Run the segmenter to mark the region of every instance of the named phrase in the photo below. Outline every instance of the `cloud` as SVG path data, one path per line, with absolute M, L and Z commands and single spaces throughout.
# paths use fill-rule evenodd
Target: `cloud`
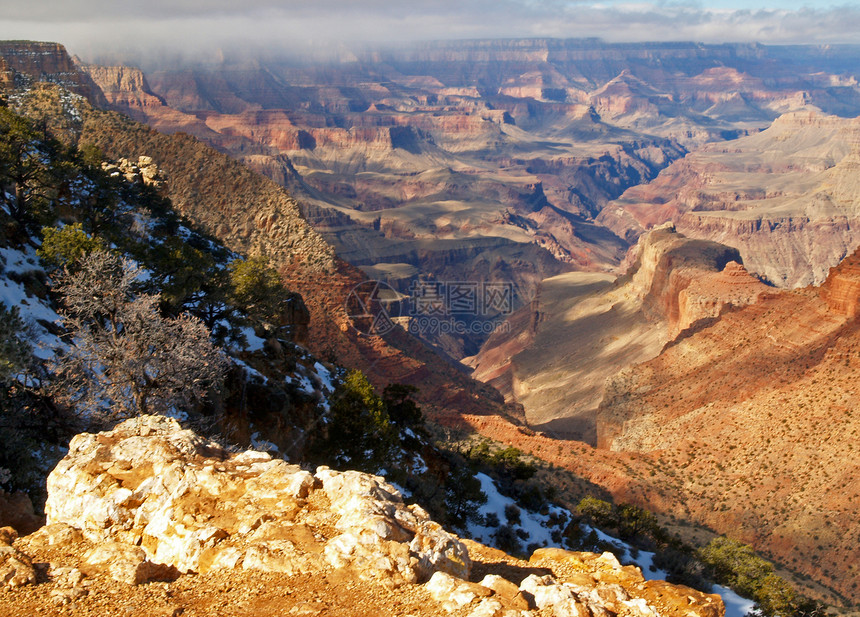
M 412 2 L 400 0 L 301 0 L 150 0 L 130 4 L 111 0 L 41 0 L 37 2 L 6 2 L 0 22 L 0 38 L 55 40 L 65 44 L 71 52 L 90 58 L 124 49 L 140 54 L 161 50 L 208 53 L 215 49 L 296 50 L 363 41 L 394 44 L 427 39 L 520 37 L 599 37 L 609 41 L 670 41 L 796 43 L 818 44 L 855 42 L 860 26 L 860 4 L 821 8 L 772 9 L 764 8 L 736 9 L 731 0 L 715 4 L 724 8 L 705 8 L 696 0 L 659 0 L 643 2 L 632 0 L 447 0 Z

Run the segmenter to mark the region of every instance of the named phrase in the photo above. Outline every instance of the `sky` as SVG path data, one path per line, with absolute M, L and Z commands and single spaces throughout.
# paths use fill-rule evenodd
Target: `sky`
M 55 40 L 88 61 L 106 52 L 126 50 L 144 54 L 171 50 L 206 53 L 219 49 L 296 49 L 362 41 L 393 44 L 436 39 L 520 37 L 598 37 L 608 41 L 670 41 L 792 43 L 817 44 L 860 43 L 860 0 L 833 2 L 826 0 L 715 0 L 708 2 L 693 0 L 442 0 L 433 1 L 383 0 L 129 0 L 0 0 L 0 39 Z

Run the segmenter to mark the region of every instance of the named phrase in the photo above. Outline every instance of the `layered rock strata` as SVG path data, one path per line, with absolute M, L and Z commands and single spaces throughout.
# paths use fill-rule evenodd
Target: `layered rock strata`
M 491 337 L 476 357 L 468 359 L 476 378 L 492 383 L 510 399 L 523 404 L 528 422 L 546 432 L 596 443 L 595 416 L 607 379 L 625 367 L 651 359 L 682 332 L 716 319 L 722 312 L 754 302 L 768 288 L 744 270 L 737 250 L 717 243 L 687 238 L 669 225 L 643 235 L 628 257 L 629 271 L 624 277 L 585 273 L 572 273 L 544 280 L 536 300 L 506 321 L 509 327 Z

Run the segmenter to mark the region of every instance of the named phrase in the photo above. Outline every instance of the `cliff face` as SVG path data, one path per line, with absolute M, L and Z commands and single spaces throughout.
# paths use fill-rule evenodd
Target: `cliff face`
M 696 522 L 749 543 L 769 557 L 841 594 L 828 596 L 837 605 L 851 604 L 858 578 L 854 503 L 860 496 L 854 438 L 859 429 L 856 409 L 860 395 L 860 334 L 857 319 L 860 250 L 832 269 L 822 287 L 788 291 L 766 287 L 730 261 L 721 272 L 700 272 L 678 295 L 678 335 L 641 361 L 630 361 L 640 350 L 641 340 L 623 338 L 636 323 L 631 319 L 615 331 L 603 327 L 607 320 L 586 322 L 607 335 L 594 346 L 582 330 L 573 338 L 563 324 L 582 316 L 584 307 L 610 294 L 610 281 L 579 281 L 564 288 L 569 304 L 551 303 L 554 280 L 545 281 L 532 313 L 515 314 L 517 328 L 508 336 L 495 335 L 478 357 L 478 370 L 487 371 L 487 378 L 505 378 L 512 393 L 519 383 L 512 377 L 523 370 L 521 360 L 534 347 L 535 366 L 541 366 L 532 382 L 552 386 L 552 379 L 564 379 L 566 368 L 572 376 L 566 387 L 576 391 L 594 369 L 581 360 L 590 354 L 604 361 L 626 358 L 601 389 L 595 414 L 597 450 L 575 441 L 565 441 L 553 421 L 528 432 L 496 418 L 467 416 L 460 418 L 484 434 L 539 455 L 603 487 L 617 499 Z M 660 262 L 653 240 L 650 249 L 642 251 L 639 270 L 625 284 L 630 296 L 652 288 Z M 590 352 L 555 353 L 562 340 L 572 340 Z M 559 488 L 579 495 L 584 488 L 559 477 Z M 557 336 L 537 346 L 546 323 Z M 651 307 L 665 306 L 666 297 L 653 296 Z M 642 276 L 634 292 L 633 281 Z
M 604 382 L 621 369 L 653 358 L 682 331 L 718 317 L 723 311 L 752 302 L 767 288 L 740 267 L 738 251 L 716 243 L 685 238 L 670 226 L 646 233 L 630 253 L 630 273 L 617 279 L 607 274 L 569 273 L 542 281 L 536 300 L 509 318 L 504 329 L 493 335 L 475 357 L 468 359 L 475 377 L 498 387 L 508 400 L 523 404 L 528 423 L 548 433 L 600 444 L 594 417 L 603 395 Z
M 82 96 L 94 104 L 107 105 L 106 100 L 97 86 L 78 70 L 63 46 L 57 43 L 25 41 L 0 41 L 0 88 L 8 93 L 15 88 L 25 87 L 40 81 L 54 83 L 75 94 Z
M 820 289 L 821 295 L 830 309 L 850 319 L 855 319 L 858 314 L 858 303 L 860 303 L 860 252 L 856 252 L 844 260 L 836 267 L 832 268 L 827 279 Z
M 726 313 L 712 325 L 693 329 L 651 361 L 621 371 L 609 382 L 597 416 L 599 443 L 616 451 L 662 452 L 677 480 L 667 484 L 680 491 L 694 517 L 721 531 L 732 529 L 783 561 L 799 551 L 816 557 L 794 562 L 794 567 L 821 580 L 827 578 L 835 588 L 848 595 L 859 574 L 853 567 L 831 570 L 826 563 L 856 563 L 856 543 L 847 540 L 857 526 L 850 513 L 858 492 L 856 457 L 849 454 L 858 420 L 852 412 L 860 396 L 856 352 L 860 341 L 856 318 L 860 290 L 858 266 L 857 252 L 833 270 L 821 288 L 760 294 L 755 304 Z M 708 469 L 708 478 L 696 474 Z
M 860 130 L 857 121 L 809 112 L 785 114 L 760 134 L 702 148 L 670 166 L 652 182 L 631 189 L 603 210 L 598 219 L 621 236 L 632 240 L 644 230 L 668 220 L 676 222 L 678 229 L 689 236 L 722 242 L 738 248 L 747 268 L 779 286 L 794 287 L 823 282 L 829 269 L 854 250 L 860 241 L 860 206 L 857 176 Z
M 76 69 L 90 78 L 112 104 L 129 108 L 142 107 L 156 107 L 165 105 L 162 100 L 152 94 L 143 72 L 138 69 L 121 66 L 108 67 L 93 65 L 77 65 Z

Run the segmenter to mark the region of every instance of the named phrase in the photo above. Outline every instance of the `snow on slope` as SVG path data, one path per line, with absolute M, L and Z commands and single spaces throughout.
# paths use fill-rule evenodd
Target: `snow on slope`
M 55 349 L 65 347 L 59 338 L 48 330 L 46 324 L 59 324 L 61 318 L 50 305 L 48 301 L 39 298 L 28 292 L 24 283 L 19 281 L 36 272 L 41 278 L 44 274 L 33 246 L 28 246 L 23 250 L 8 248 L 0 248 L 0 302 L 5 303 L 8 308 L 15 306 L 19 307 L 21 319 L 32 328 L 32 332 L 35 338 L 34 354 L 43 360 L 53 357 Z
M 558 506 L 549 506 L 546 515 L 520 508 L 520 523 L 511 525 L 521 540 L 524 547 L 535 545 L 542 547 L 563 546 L 553 539 L 553 532 L 558 533 L 563 530 L 570 518 L 568 511 Z M 647 580 L 664 580 L 668 577 L 666 572 L 653 565 L 655 553 L 636 549 L 625 542 L 588 525 L 582 525 L 585 535 L 594 531 L 600 541 L 613 547 L 612 551 L 622 564 L 634 564 L 641 569 L 643 577 Z M 478 511 L 485 522 L 488 515 L 497 517 L 501 524 L 506 523 L 505 510 L 517 504 L 514 500 L 501 494 L 494 480 L 484 473 L 479 473 L 475 476 L 481 483 L 481 489 L 487 496 L 487 501 Z M 726 611 L 725 617 L 745 617 L 753 608 L 754 602 L 740 596 L 730 589 L 715 584 L 711 592 L 720 595 L 725 603 Z M 469 538 L 493 546 L 497 545 L 494 535 L 499 527 L 487 526 L 470 521 L 467 525 L 466 534 Z

